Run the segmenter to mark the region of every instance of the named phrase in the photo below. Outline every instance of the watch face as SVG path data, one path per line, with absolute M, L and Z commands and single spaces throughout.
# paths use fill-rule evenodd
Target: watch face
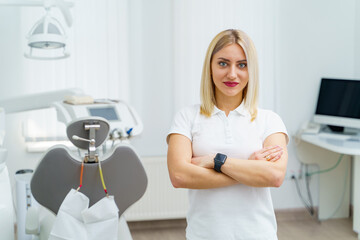
M 214 168 L 217 172 L 221 172 L 221 167 L 225 162 L 227 158 L 227 156 L 223 154 L 219 153 L 218 152 L 214 159 Z
M 224 163 L 227 157 L 226 155 L 219 153 L 218 152 L 215 158 L 217 161 Z

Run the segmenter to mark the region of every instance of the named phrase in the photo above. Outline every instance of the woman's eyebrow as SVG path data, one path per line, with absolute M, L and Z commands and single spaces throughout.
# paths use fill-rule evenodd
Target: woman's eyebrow
M 227 61 L 229 62 L 230 60 L 227 59 L 222 57 L 217 58 L 220 60 Z
M 222 57 L 220 57 L 217 59 L 225 61 L 230 62 L 230 60 Z M 243 60 L 236 61 L 239 62 L 247 62 L 247 60 L 245 59 Z

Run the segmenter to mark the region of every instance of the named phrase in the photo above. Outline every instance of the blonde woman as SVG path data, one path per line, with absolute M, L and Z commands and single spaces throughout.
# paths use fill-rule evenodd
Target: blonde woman
M 192 240 L 277 240 L 277 227 L 269 187 L 279 187 L 283 182 L 286 170 L 288 156 L 286 147 L 288 142 L 288 137 L 285 125 L 277 114 L 271 111 L 258 108 L 258 65 L 256 51 L 251 39 L 243 31 L 230 29 L 219 33 L 212 41 L 208 48 L 204 63 L 201 84 L 201 104 L 184 108 L 175 117 L 167 139 L 168 145 L 168 166 L 171 182 L 175 188 L 188 188 L 190 205 L 187 217 L 186 238 Z

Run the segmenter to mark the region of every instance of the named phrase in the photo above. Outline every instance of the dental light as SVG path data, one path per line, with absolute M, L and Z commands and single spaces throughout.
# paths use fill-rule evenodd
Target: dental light
M 54 7 L 58 8 L 62 13 L 68 27 L 71 27 L 72 23 L 72 19 L 69 8 L 73 6 L 72 3 L 61 0 L 45 0 L 41 1 L 13 0 L 12 1 L 0 0 L 0 5 L 19 6 L 40 6 L 44 7 L 46 11 L 45 15 L 38 21 L 34 25 L 27 36 L 29 49 L 30 47 L 29 53 L 25 53 L 24 56 L 31 59 L 46 60 L 50 60 L 63 59 L 68 57 L 71 55 L 66 50 L 66 36 L 65 31 L 60 22 L 51 15 L 51 9 Z
M 28 45 L 30 48 L 29 54 L 25 53 L 25 57 L 33 59 L 48 60 L 61 59 L 66 58 L 70 56 L 70 54 L 66 52 L 65 48 L 66 44 L 66 36 L 65 31 L 58 20 L 51 16 L 50 12 L 51 6 L 59 7 L 63 15 L 66 20 L 68 27 L 71 27 L 72 21 L 69 10 L 66 6 L 62 0 L 44 0 L 44 5 L 46 12 L 45 16 L 40 19 L 34 26 L 30 31 L 28 35 Z M 32 53 L 34 48 L 43 50 L 47 53 L 56 49 L 62 48 L 63 52 L 53 52 L 57 54 L 50 57 L 48 55 L 42 56 L 37 56 Z

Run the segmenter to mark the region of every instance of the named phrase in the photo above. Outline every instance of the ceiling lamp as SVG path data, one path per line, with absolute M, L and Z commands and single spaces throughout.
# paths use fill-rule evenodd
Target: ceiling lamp
M 27 37 L 28 39 L 28 45 L 30 49 L 29 53 L 24 53 L 25 57 L 33 59 L 48 60 L 61 59 L 69 57 L 71 55 L 65 51 L 66 43 L 66 36 L 65 31 L 58 20 L 51 16 L 50 9 L 53 7 L 60 9 L 69 28 L 72 24 L 72 19 L 70 11 L 70 7 L 74 6 L 73 2 L 68 2 L 64 0 L 35 0 L 31 1 L 27 0 L 0 0 L 0 6 L 17 6 L 21 7 L 25 6 L 30 7 L 36 7 L 40 6 L 45 8 L 46 13 L 34 26 L 30 31 Z
M 45 60 L 49 60 L 62 59 L 69 57 L 71 55 L 65 50 L 66 44 L 66 36 L 65 31 L 58 20 L 51 16 L 50 12 L 50 8 L 54 6 L 58 7 L 61 11 L 69 27 L 71 26 L 72 20 L 70 14 L 69 9 L 62 0 L 52 0 L 48 1 L 44 1 L 44 6 L 46 10 L 45 16 L 40 19 L 33 27 L 30 31 L 27 37 L 28 39 L 28 45 L 30 49 L 29 53 L 24 53 L 25 57 L 33 59 Z M 32 50 L 36 49 L 36 51 Z

